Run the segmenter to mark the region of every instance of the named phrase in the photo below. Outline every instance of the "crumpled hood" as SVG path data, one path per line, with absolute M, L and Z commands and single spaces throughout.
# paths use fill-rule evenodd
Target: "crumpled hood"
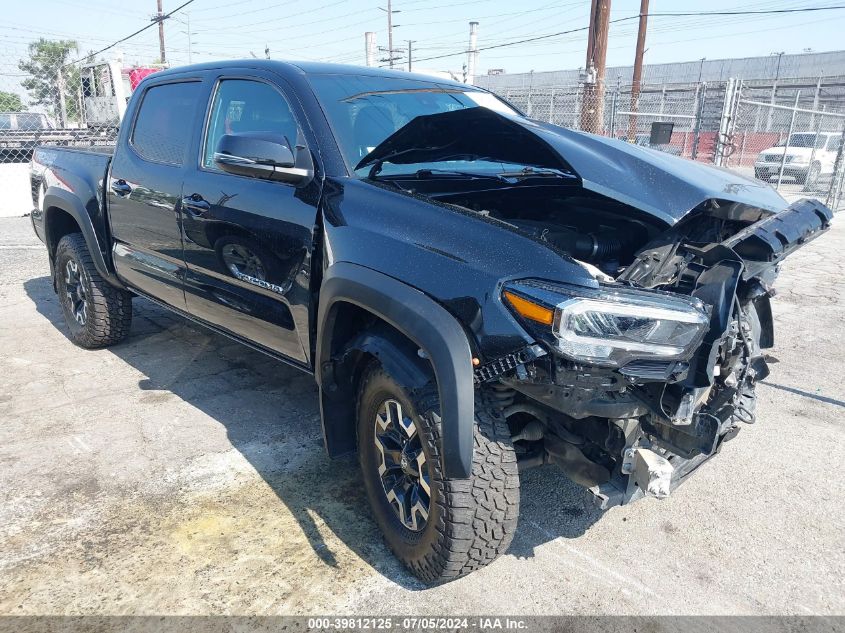
M 702 202 L 713 199 L 746 204 L 774 212 L 787 208 L 787 202 L 769 185 L 725 170 L 610 138 L 579 132 L 517 116 L 506 115 L 483 107 L 478 107 L 431 115 L 418 116 L 386 139 L 361 160 L 356 169 L 384 160 L 397 164 L 406 164 L 476 158 L 566 171 L 580 178 L 584 188 L 647 212 L 673 225 Z

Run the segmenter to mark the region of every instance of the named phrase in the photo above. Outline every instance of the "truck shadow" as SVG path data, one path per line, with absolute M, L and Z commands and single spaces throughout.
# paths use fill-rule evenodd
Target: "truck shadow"
M 322 442 L 317 391 L 313 377 L 190 322 L 143 299 L 135 299 L 131 337 L 108 350 L 147 377 L 139 381 L 139 389 L 148 392 L 140 397 L 153 403 L 172 393 L 225 426 L 230 444 L 246 458 L 295 519 L 316 555 L 330 568 L 342 566 L 336 544 L 323 537 L 326 527 L 346 546 L 378 572 L 407 589 L 420 590 L 426 587 L 409 574 L 390 553 L 370 515 L 355 458 L 328 460 Z M 603 514 L 592 506 L 588 493 L 570 481 L 556 468 L 547 466 L 523 473 L 520 527 L 508 553 L 519 558 L 532 557 L 537 546 L 559 537 L 578 538 Z M 25 281 L 24 288 L 40 313 L 61 331 L 67 333 L 62 312 L 47 276 Z

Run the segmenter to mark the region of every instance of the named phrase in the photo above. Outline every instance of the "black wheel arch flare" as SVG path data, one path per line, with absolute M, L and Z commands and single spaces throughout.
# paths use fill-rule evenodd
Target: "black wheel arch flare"
M 462 326 L 447 310 L 422 292 L 389 276 L 359 265 L 345 262 L 337 262 L 326 269 L 321 287 L 317 323 L 317 349 L 315 373 L 320 392 L 321 417 L 325 442 L 330 455 L 339 455 L 355 451 L 355 407 L 345 390 L 339 389 L 335 382 L 332 361 L 332 338 L 340 304 L 349 303 L 368 311 L 397 330 L 426 354 L 434 371 L 440 402 L 443 444 L 442 453 L 444 476 L 451 478 L 469 478 L 472 468 L 474 412 L 474 391 L 472 357 L 469 342 Z M 389 343 L 383 347 L 388 363 L 395 364 L 397 347 Z M 420 370 L 418 362 L 411 357 L 408 371 L 412 381 Z

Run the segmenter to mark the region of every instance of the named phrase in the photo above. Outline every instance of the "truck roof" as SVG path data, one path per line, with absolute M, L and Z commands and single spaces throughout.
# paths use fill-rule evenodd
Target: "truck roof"
M 299 61 L 286 61 L 248 58 L 236 60 L 225 60 L 180 66 L 154 73 L 154 77 L 159 77 L 179 74 L 193 70 L 207 70 L 225 68 L 252 68 L 272 71 L 282 76 L 300 75 L 339 74 L 380 77 L 392 77 L 404 79 L 413 79 L 451 85 L 466 89 L 469 85 L 457 81 L 435 77 L 429 75 L 389 69 L 354 65 Z

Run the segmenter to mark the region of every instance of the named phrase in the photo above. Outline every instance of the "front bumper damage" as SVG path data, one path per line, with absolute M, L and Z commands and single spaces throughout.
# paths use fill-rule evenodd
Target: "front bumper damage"
M 476 383 L 494 383 L 500 394 L 512 389 L 518 400 L 504 396 L 506 418 L 529 412 L 543 424 L 526 424 L 515 438 L 521 466 L 555 462 L 576 482 L 588 488 L 601 508 L 629 503 L 645 496 L 665 498 L 739 432 L 740 424 L 754 422 L 753 386 L 769 373 L 762 350 L 773 345 L 770 298 L 777 266 L 784 258 L 828 229 L 833 213 L 816 200 L 800 200 L 783 211 L 755 222 L 723 241 L 710 244 L 688 244 L 663 251 L 649 247 L 616 279 L 619 283 L 677 293 L 701 299 L 710 309 L 709 329 L 700 345 L 687 360 L 634 360 L 617 369 L 590 366 L 563 358 L 552 348 L 535 345 L 476 369 Z M 544 442 L 541 453 L 522 446 L 532 439 Z M 518 404 L 520 397 L 534 404 Z

